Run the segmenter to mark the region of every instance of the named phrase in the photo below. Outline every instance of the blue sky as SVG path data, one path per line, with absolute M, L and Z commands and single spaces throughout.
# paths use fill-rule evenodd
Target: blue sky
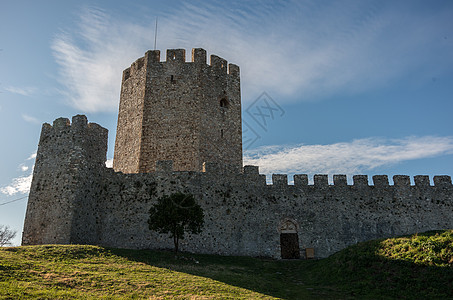
M 347 174 L 349 181 L 353 174 L 453 175 L 453 1 L 231 1 L 227 3 L 220 1 L 19 1 L 0 1 L 0 141 L 0 224 L 10 226 L 20 232 L 14 243 L 19 244 L 27 198 L 6 204 L 26 196 L 42 123 L 81 113 L 86 114 L 91 122 L 96 122 L 109 129 L 109 145 L 108 158 L 112 159 L 122 70 L 154 46 L 154 25 L 158 16 L 157 49 L 161 50 L 161 60 L 167 48 L 185 48 L 189 60 L 190 48 L 201 47 L 241 67 L 243 118 L 246 123 L 244 163 L 259 165 L 262 173 L 287 173 L 328 174 L 331 182 L 333 174 Z M 275 109 L 264 120 L 257 115 L 258 109 L 265 111 L 265 101 Z

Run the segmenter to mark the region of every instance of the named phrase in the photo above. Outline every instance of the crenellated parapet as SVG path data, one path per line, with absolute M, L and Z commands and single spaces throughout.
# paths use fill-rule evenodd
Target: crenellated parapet
M 329 176 L 325 174 L 317 174 L 313 175 L 313 184 L 309 184 L 309 176 L 306 174 L 295 174 L 292 179 L 293 183 L 289 184 L 289 178 L 287 174 L 271 174 L 271 182 L 266 182 L 266 176 L 259 173 L 259 166 L 245 165 L 241 174 L 231 174 L 218 163 L 208 162 L 204 165 L 203 171 L 199 174 L 204 174 L 208 177 L 213 177 L 221 181 L 224 179 L 230 181 L 236 179 L 242 182 L 251 182 L 258 183 L 263 186 L 272 186 L 282 188 L 294 186 L 298 188 L 311 187 L 317 188 L 336 187 L 346 187 L 363 188 L 367 187 L 378 188 L 405 188 L 409 187 L 424 188 L 430 187 L 443 188 L 453 188 L 451 177 L 446 175 L 440 175 L 433 176 L 434 185 L 430 185 L 430 179 L 428 175 L 419 175 L 413 176 L 415 185 L 412 185 L 410 176 L 406 175 L 393 175 L 393 185 L 390 185 L 388 175 L 375 175 L 371 177 L 372 182 L 369 182 L 368 175 L 352 175 L 353 183 L 348 185 L 346 174 L 335 174 L 332 176 L 333 180 L 333 184 L 329 184 Z M 156 161 L 156 172 L 168 174 L 177 174 L 182 172 L 173 169 L 173 160 Z
M 227 74 L 234 78 L 239 79 L 240 73 L 239 66 L 228 62 L 228 61 L 214 54 L 210 56 L 209 65 L 207 62 L 207 51 L 201 48 L 193 48 L 191 61 L 186 61 L 186 53 L 185 49 L 167 49 L 166 54 L 166 59 L 161 62 L 160 51 L 158 50 L 151 50 L 146 52 L 144 56 L 138 59 L 123 71 L 123 81 L 125 81 L 132 77 L 139 75 L 141 76 L 140 70 L 144 67 L 147 69 L 159 69 L 166 65 L 181 69 L 193 66 L 201 70 L 205 68 L 211 69 L 215 74 Z
M 108 130 L 95 123 L 88 123 L 86 115 L 77 115 L 72 117 L 72 122 L 67 118 L 63 118 L 63 117 L 55 119 L 51 125 L 48 123 L 44 123 L 42 127 L 41 137 L 45 139 L 49 137 L 54 135 L 59 136 L 71 134 L 75 135 L 82 134 L 86 135 L 90 137 L 97 136 L 103 136 L 104 138 Z
M 199 48 L 193 48 L 191 61 L 186 61 L 186 53 L 184 49 L 167 49 L 165 61 L 161 61 L 160 50 L 147 51 L 144 56 L 138 59 L 128 68 L 124 70 L 123 74 L 113 166 L 114 170 L 126 173 L 145 173 L 154 171 L 158 160 L 173 160 L 173 168 L 180 171 L 203 171 L 203 163 L 212 162 L 221 163 L 237 174 L 242 167 L 242 156 L 240 72 L 239 67 L 216 55 L 211 55 L 208 64 L 206 50 Z
M 299 187 L 309 186 L 322 187 L 330 186 L 335 187 L 353 186 L 358 188 L 367 186 L 376 187 L 407 187 L 411 186 L 422 187 L 427 187 L 431 186 L 429 176 L 425 175 L 418 175 L 414 176 L 414 185 L 411 185 L 410 176 L 404 175 L 394 175 L 393 178 L 394 185 L 389 185 L 388 175 L 376 175 L 372 176 L 372 184 L 369 183 L 367 175 L 353 175 L 353 185 L 347 184 L 347 175 L 333 175 L 333 184 L 328 184 L 328 175 L 320 174 L 315 174 L 313 177 L 313 185 L 309 185 L 308 174 L 295 174 L 293 177 L 294 186 Z M 452 187 L 451 177 L 446 175 L 433 176 L 434 187 Z M 288 184 L 288 176 L 285 174 L 272 174 L 272 185 L 284 186 Z
M 44 123 L 42 127 L 36 162 L 38 167 L 40 162 L 47 157 L 49 153 L 58 154 L 57 156 L 64 160 L 71 159 L 75 164 L 79 162 L 78 157 L 83 153 L 88 159 L 86 163 L 94 164 L 100 166 L 104 165 L 106 158 L 107 146 L 108 130 L 95 123 L 88 123 L 87 119 L 85 115 L 77 115 L 72 118 L 72 125 L 69 119 L 65 118 L 59 118 L 55 120 L 52 125 Z M 53 160 L 57 159 L 53 155 Z

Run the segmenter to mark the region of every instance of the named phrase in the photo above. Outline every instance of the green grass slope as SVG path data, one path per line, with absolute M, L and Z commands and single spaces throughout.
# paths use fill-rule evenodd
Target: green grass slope
M 453 229 L 399 238 L 373 241 L 357 244 L 325 259 L 306 261 L 280 261 L 258 258 L 184 254 L 176 257 L 172 252 L 140 250 L 108 249 L 95 246 L 73 245 L 55 245 L 0 248 L 0 299 L 22 299 L 26 298 L 49 299 L 245 299 L 355 299 L 453 299 Z
M 327 285 L 335 285 L 352 296 L 367 299 L 453 299 L 453 229 L 444 231 L 434 231 L 397 238 L 376 240 L 357 244 L 320 261 L 312 268 L 311 273 L 317 282 Z

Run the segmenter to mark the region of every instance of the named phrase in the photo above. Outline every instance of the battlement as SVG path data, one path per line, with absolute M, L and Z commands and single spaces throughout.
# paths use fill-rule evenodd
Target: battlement
M 42 134 L 48 134 L 58 132 L 65 132 L 69 133 L 84 132 L 92 134 L 101 135 L 106 135 L 109 131 L 96 123 L 88 123 L 86 115 L 77 115 L 72 117 L 72 122 L 67 118 L 62 117 L 54 120 L 52 126 L 48 123 L 44 123 L 42 127 Z
M 142 67 L 146 66 L 149 69 L 158 68 L 164 64 L 167 64 L 177 66 L 185 64 L 193 65 L 201 67 L 208 67 L 217 72 L 230 75 L 238 78 L 240 74 L 239 66 L 231 63 L 230 64 L 224 59 L 216 55 L 210 55 L 210 64 L 207 64 L 207 51 L 201 48 L 193 48 L 191 61 L 186 61 L 186 53 L 185 49 L 167 49 L 165 61 L 161 61 L 160 52 L 159 50 L 150 50 L 146 52 L 144 56 L 138 59 L 123 71 L 123 82 L 139 73 Z
M 347 175 L 333 175 L 333 185 L 328 184 L 328 175 L 320 174 L 315 174 L 313 178 L 314 186 L 320 187 L 335 186 L 343 187 L 347 186 L 362 187 L 366 186 L 383 187 L 388 187 L 390 186 L 387 175 L 376 175 L 372 176 L 373 185 L 369 184 L 367 175 L 353 175 L 353 184 L 351 185 L 347 184 Z M 430 183 L 429 176 L 425 175 L 418 175 L 414 176 L 415 185 L 411 185 L 410 176 L 404 175 L 394 175 L 393 177 L 394 187 L 411 187 L 409 186 L 424 187 L 431 186 Z M 452 187 L 451 177 L 446 175 L 433 176 L 434 186 L 439 187 Z M 308 186 L 308 175 L 304 174 L 297 174 L 293 176 L 295 186 Z M 284 181 L 288 186 L 287 175 L 280 175 L 272 174 L 272 184 L 282 185 Z
M 209 64 L 206 50 L 199 48 L 193 48 L 191 61 L 186 61 L 186 49 L 167 49 L 165 61 L 161 61 L 161 54 L 159 50 L 151 50 L 131 64 L 123 73 L 113 165 L 114 170 L 129 173 L 145 173 L 155 171 L 157 160 L 173 160 L 174 170 L 187 171 L 202 171 L 204 162 L 219 162 L 237 172 L 242 166 L 241 106 L 240 75 L 239 67 L 216 55 L 210 55 Z
M 360 187 L 368 186 L 381 187 L 386 187 L 393 186 L 398 188 L 414 186 L 419 187 L 424 187 L 431 186 L 430 183 L 429 176 L 425 175 L 418 175 L 414 176 L 415 185 L 411 185 L 410 176 L 404 175 L 394 175 L 393 180 L 394 184 L 390 186 L 387 175 L 376 175 L 372 176 L 373 185 L 369 184 L 367 175 L 353 175 L 353 184 L 349 185 L 347 182 L 347 176 L 342 174 L 340 175 L 333 175 L 333 185 L 328 184 L 328 175 L 320 174 L 315 174 L 313 178 L 313 186 L 320 187 L 334 186 L 343 187 L 347 186 Z M 439 187 L 452 187 L 451 177 L 446 175 L 433 176 L 434 186 Z M 297 174 L 293 176 L 295 186 L 308 186 L 308 175 L 304 174 Z M 275 173 L 272 177 L 272 184 L 282 185 L 283 180 L 288 186 L 287 179 L 287 175 L 279 175 L 280 178 L 277 177 L 276 183 L 274 179 Z M 284 180 L 280 177 L 284 176 Z
M 410 176 L 404 175 L 393 175 L 393 185 L 390 185 L 389 180 L 387 175 L 376 175 L 372 176 L 372 185 L 369 184 L 368 175 L 353 175 L 353 184 L 349 185 L 347 181 L 347 176 L 343 174 L 335 174 L 332 176 L 333 180 L 333 184 L 329 184 L 328 175 L 324 174 L 315 174 L 313 177 L 313 184 L 309 184 L 309 178 L 307 174 L 295 174 L 293 177 L 293 184 L 288 184 L 288 174 L 272 174 L 272 180 L 269 184 L 264 180 L 259 180 L 265 185 L 281 187 L 288 186 L 303 187 L 308 186 L 312 186 L 321 188 L 326 187 L 369 187 L 384 188 L 389 187 L 402 188 L 414 186 L 422 188 L 431 186 L 429 176 L 425 175 L 418 175 L 414 176 L 414 185 L 411 185 Z M 221 174 L 228 177 L 236 174 L 231 174 L 225 173 L 226 170 L 216 163 L 206 162 L 202 173 L 209 175 L 216 175 Z M 256 178 L 263 179 L 265 175 L 259 173 L 259 166 L 245 165 L 241 174 L 250 179 Z M 446 175 L 437 175 L 433 177 L 434 187 L 453 187 L 451 177 Z M 170 160 L 156 162 L 156 171 L 169 174 L 179 171 L 173 170 L 173 162 Z
M 86 163 L 100 165 L 104 165 L 107 149 L 108 130 L 95 123 L 88 123 L 86 115 L 77 115 L 72 117 L 72 122 L 67 118 L 61 118 L 55 119 L 52 125 L 45 123 L 43 124 L 38 149 L 38 154 L 40 161 L 42 157 L 50 157 L 49 153 L 57 153 L 63 159 L 69 159 L 73 156 L 76 157 L 80 151 L 84 152 L 88 160 Z M 79 158 L 73 160 L 79 162 Z

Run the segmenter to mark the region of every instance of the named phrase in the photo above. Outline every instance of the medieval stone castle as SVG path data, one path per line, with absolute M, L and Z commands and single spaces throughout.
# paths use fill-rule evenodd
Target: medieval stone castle
M 333 185 L 329 185 L 327 175 L 314 175 L 314 185 L 308 185 L 308 175 L 294 175 L 294 184 L 288 185 L 287 175 L 272 174 L 272 184 L 266 184 L 265 175 L 260 175 L 257 166 L 242 166 L 241 105 L 239 67 L 213 54 L 208 65 L 205 49 L 192 49 L 192 62 L 186 62 L 184 49 L 167 50 L 166 60 L 161 62 L 159 51 L 149 51 L 123 72 L 113 169 L 105 166 L 107 147 L 107 130 L 94 123 L 88 123 L 84 115 L 73 116 L 72 123 L 66 118 L 56 119 L 52 124 L 43 124 L 36 160 L 24 227 L 22 244 L 93 244 L 112 247 L 146 249 L 173 248 L 171 239 L 148 229 L 149 208 L 160 196 L 177 192 L 192 193 L 205 211 L 205 227 L 200 235 L 189 235 L 180 243 L 183 251 L 229 255 L 264 256 L 278 258 L 325 257 L 359 241 L 438 229 L 453 228 L 453 187 L 450 176 L 435 176 L 431 187 L 428 176 L 415 176 L 413 186 L 408 176 L 393 176 L 394 185 L 389 185 L 388 176 L 373 176 L 373 185 L 369 184 L 366 174 L 353 176 L 353 184 L 348 186 L 345 175 L 333 175 Z

